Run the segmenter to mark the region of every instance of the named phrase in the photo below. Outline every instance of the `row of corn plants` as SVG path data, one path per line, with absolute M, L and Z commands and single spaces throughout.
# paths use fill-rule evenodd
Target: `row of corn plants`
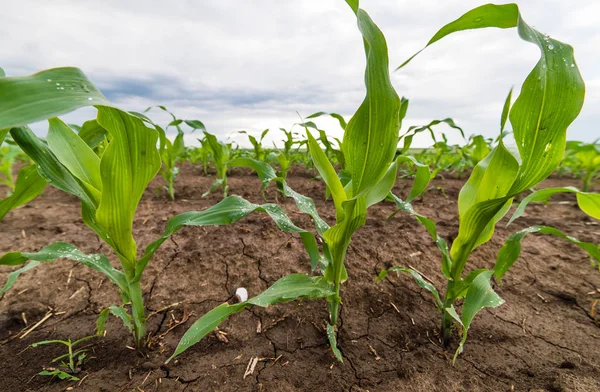
M 429 41 L 428 46 L 454 32 L 488 27 L 517 28 L 521 38 L 540 47 L 541 58 L 527 78 L 514 105 L 508 97 L 501 118 L 501 135 L 509 118 L 519 150 L 519 159 L 506 149 L 500 136 L 496 145 L 474 137 L 469 144 L 469 159 L 476 164 L 458 199 L 459 234 L 451 247 L 438 235 L 433 221 L 415 212 L 409 202 L 424 192 L 432 176 L 428 167 L 407 154 L 413 135 L 437 124 L 413 128 L 400 136 L 401 123 L 408 110 L 408 100 L 399 97 L 390 80 L 388 49 L 384 35 L 356 0 L 346 0 L 357 20 L 366 58 L 364 100 L 348 122 L 335 113 L 314 113 L 307 120 L 327 114 L 337 119 L 344 131 L 343 140 L 330 140 L 311 120 L 299 124 L 307 138 L 297 146 L 305 146 L 335 208 L 335 222 L 331 225 L 320 217 L 312 200 L 288 187 L 285 179 L 294 143 L 293 134 L 284 131 L 289 142 L 277 156 L 281 169 L 278 173 L 266 162 L 269 154 L 256 137 L 252 156 L 237 154 L 233 148 L 206 131 L 202 123 L 174 118 L 168 127 L 175 127 L 178 135 L 173 143 L 166 136 L 166 131 L 141 113 L 123 111 L 113 106 L 78 68 L 57 68 L 20 78 L 0 77 L 0 136 L 9 135 L 33 163 L 20 169 L 9 210 L 37 196 L 47 184 L 76 196 L 81 202 L 82 221 L 111 249 L 121 268 L 114 268 L 105 254 L 85 254 L 71 244 L 59 241 L 36 252 L 9 252 L 0 258 L 0 265 L 23 266 L 10 273 L 0 295 L 10 288 L 22 273 L 57 259 L 71 259 L 104 274 L 121 294 L 122 303 L 110 306 L 101 313 L 101 325 L 110 313 L 122 320 L 139 346 L 145 345 L 147 316 L 141 286 L 144 270 L 164 241 L 184 226 L 221 225 L 232 224 L 255 212 L 266 213 L 283 232 L 298 233 L 311 259 L 310 274 L 294 274 L 282 277 L 262 293 L 235 304 L 223 303 L 197 320 L 184 335 L 168 362 L 202 339 L 228 317 L 254 306 L 264 307 L 301 298 L 325 300 L 330 315 L 326 331 L 335 357 L 344 359 L 336 344 L 344 282 L 349 279 L 344 262 L 353 234 L 365 224 L 369 206 L 392 199 L 401 211 L 414 215 L 430 233 L 442 254 L 442 272 L 448 283 L 444 296 L 416 272 L 402 266 L 394 269 L 412 274 L 420 285 L 432 292 L 442 316 L 442 336 L 448 345 L 454 323 L 462 326 L 462 337 L 457 354 L 462 350 L 472 318 L 480 309 L 503 303 L 489 283 L 493 274 L 499 279 L 517 259 L 520 240 L 530 231 L 558 235 L 584 248 L 591 256 L 600 259 L 598 247 L 567 236 L 552 228 L 536 226 L 514 234 L 500 251 L 494 270 L 476 270 L 462 277 L 471 252 L 491 238 L 496 224 L 509 212 L 515 196 L 537 185 L 556 169 L 564 154 L 567 127 L 577 116 L 583 103 L 584 87 L 570 46 L 541 34 L 523 21 L 516 5 L 486 5 L 472 10 L 443 28 Z M 163 234 L 138 254 L 133 228 L 135 212 L 146 187 L 160 171 L 173 198 L 176 162 L 186 154 L 180 125 L 185 122 L 190 128 L 203 130 L 201 159 L 204 166 L 212 156 L 218 176 L 210 192 L 222 187 L 225 199 L 204 211 L 190 211 L 170 218 Z M 284 196 L 292 198 L 300 211 L 312 217 L 315 231 L 323 241 L 320 248 L 313 232 L 296 226 L 276 203 L 254 204 L 238 196 L 228 196 L 227 171 L 228 166 L 248 166 L 260 176 L 264 187 L 274 181 Z M 575 192 L 581 209 L 595 218 L 600 218 L 599 196 L 571 188 L 554 188 L 535 192 L 524 200 L 512 219 L 517 219 L 529 202 L 546 200 L 556 192 Z M 391 193 L 400 165 L 415 165 L 415 181 L 407 200 L 402 200 Z M 64 123 L 57 116 L 91 104 L 97 109 L 97 117 L 78 128 Z M 27 124 L 48 119 L 49 133 L 43 141 L 28 128 Z M 461 316 L 455 308 L 459 299 L 464 299 Z M 463 132 L 448 118 L 444 122 Z M 397 147 L 403 136 L 403 148 Z

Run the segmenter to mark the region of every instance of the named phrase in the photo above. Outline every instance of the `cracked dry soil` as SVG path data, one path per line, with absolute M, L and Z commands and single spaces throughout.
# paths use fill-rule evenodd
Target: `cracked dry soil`
M 148 312 L 158 311 L 149 318 L 150 348 L 141 353 L 127 348 L 134 343 L 118 319 L 110 318 L 106 337 L 90 341 L 88 360 L 78 375 L 82 383 L 57 382 L 36 374 L 63 350 L 55 346 L 27 347 L 32 343 L 44 339 L 79 338 L 93 333 L 96 317 L 102 308 L 121 301 L 114 286 L 100 274 L 74 262 L 62 260 L 41 266 L 23 275 L 0 303 L 0 391 L 62 391 L 68 388 L 85 391 L 527 391 L 600 391 L 600 304 L 593 310 L 600 297 L 600 272 L 591 267 L 585 254 L 573 245 L 552 237 L 531 235 L 524 240 L 521 257 L 496 289 L 507 302 L 499 308 L 483 311 L 473 320 L 465 350 L 453 367 L 450 361 L 459 336 L 448 351 L 441 347 L 438 338 L 440 319 L 429 293 L 419 288 L 409 276 L 392 274 L 384 281 L 376 284 L 373 279 L 380 269 L 396 265 L 414 266 L 441 289 L 440 254 L 423 228 L 412 217 L 400 214 L 388 221 L 384 220 L 395 210 L 390 203 L 372 207 L 366 224 L 354 237 L 347 259 L 349 279 L 344 286 L 339 344 L 345 360 L 338 364 L 331 354 L 323 327 L 328 316 L 324 301 L 305 301 L 243 311 L 221 325 L 219 334 L 212 333 L 166 367 L 163 363 L 192 322 L 215 305 L 232 300 L 237 287 L 244 286 L 253 296 L 287 273 L 309 272 L 309 260 L 298 237 L 280 232 L 265 214 L 254 214 L 230 226 L 184 228 L 166 242 L 151 261 L 142 280 Z M 85 252 L 110 252 L 81 221 L 77 199 L 49 187 L 40 198 L 9 214 L 1 224 L 0 251 L 32 251 L 58 240 L 71 242 Z M 222 198 L 218 193 L 205 200 L 200 197 L 213 180 L 186 163 L 177 181 L 177 200 L 173 203 L 157 190 L 159 179 L 147 189 L 136 215 L 134 234 L 140 251 L 161 233 L 169 216 L 186 211 L 206 209 Z M 473 253 L 468 269 L 492 267 L 499 247 L 510 233 L 532 224 L 548 224 L 582 240 L 599 242 L 600 226 L 578 211 L 570 194 L 545 205 L 530 206 L 528 215 L 506 229 L 502 221 L 493 239 Z M 451 241 L 458 231 L 456 200 L 464 179 L 434 180 L 444 189 L 432 188 L 415 205 L 416 210 L 434 219 L 442 236 Z M 314 198 L 322 217 L 331 223 L 335 216 L 331 202 L 323 200 L 324 188 L 306 169 L 297 168 L 287 181 L 295 189 Z M 234 169 L 230 179 L 231 192 L 260 204 L 260 181 L 247 171 Z M 298 226 L 312 228 L 311 219 L 297 212 L 291 199 L 278 199 Z M 50 317 L 24 338 L 17 334 L 50 313 Z M 575 180 L 549 179 L 544 186 L 579 185 Z M 394 191 L 405 197 L 412 181 L 399 180 Z M 245 369 L 254 356 L 259 358 L 253 373 L 244 378 Z M 268 201 L 275 201 L 277 194 L 275 187 L 268 188 Z M 11 268 L 1 267 L 0 278 L 3 283 Z

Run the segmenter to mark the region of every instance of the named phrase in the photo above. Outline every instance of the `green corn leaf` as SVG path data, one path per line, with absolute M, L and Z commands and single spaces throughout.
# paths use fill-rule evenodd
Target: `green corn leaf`
M 509 116 L 522 163 L 510 193 L 514 195 L 533 186 L 551 174 L 563 157 L 567 128 L 580 112 L 583 102 L 585 87 L 574 58 L 572 47 L 542 34 L 525 23 L 516 4 L 496 5 L 488 4 L 473 9 L 455 21 L 448 24 L 438 31 L 429 42 L 427 46 L 452 33 L 464 30 L 491 27 L 505 28 L 516 27 L 521 38 L 539 47 L 541 51 L 541 58 L 526 79 L 520 93 L 511 110 Z M 415 54 L 398 68 L 403 66 L 416 56 Z
M 9 252 L 0 258 L 0 265 L 14 266 L 23 264 L 30 260 L 34 260 L 19 271 L 15 271 L 14 279 L 9 286 L 5 285 L 0 294 L 4 292 L 10 288 L 20 273 L 35 267 L 41 262 L 52 262 L 60 258 L 64 258 L 79 262 L 95 270 L 101 272 L 120 288 L 122 291 L 127 292 L 127 281 L 124 274 L 120 271 L 113 268 L 109 261 L 104 255 L 98 254 L 87 255 L 78 250 L 74 245 L 63 242 L 57 242 L 39 250 L 38 252 Z
M 347 198 L 346 194 L 340 180 L 331 163 L 310 132 L 306 128 L 306 133 L 308 140 L 309 150 L 312 160 L 328 188 L 330 189 L 336 209 L 337 220 L 339 221 L 343 219 L 343 211 L 342 204 Z
M 21 168 L 19 171 L 15 185 L 15 188 L 10 196 L 0 201 L 0 223 L 8 212 L 18 207 L 27 203 L 37 197 L 45 189 L 47 182 L 43 177 L 39 175 L 37 168 L 33 165 L 28 165 Z
M 0 78 L 2 78 L 6 76 L 5 72 L 0 66 Z
M 329 116 L 335 119 L 339 122 L 341 128 L 344 129 L 346 128 L 347 124 L 344 118 L 340 114 L 334 113 L 322 112 L 318 112 L 312 114 L 305 118 L 310 119 L 316 118 L 322 116 Z
M 394 161 L 390 166 L 388 170 L 382 179 L 377 184 L 367 191 L 365 195 L 367 208 L 385 199 L 388 195 L 392 189 L 396 180 L 397 176 L 398 161 Z M 345 185 L 349 188 L 352 186 L 349 184 Z
M 356 14 L 359 29 L 363 37 L 367 65 L 365 72 L 366 97 L 345 128 L 345 132 L 342 147 L 345 163 L 345 167 L 352 175 L 352 195 L 356 196 L 366 189 L 377 184 L 385 174 L 396 152 L 400 122 L 400 99 L 390 82 L 387 45 L 383 34 L 364 10 L 358 8 L 358 1 L 347 1 Z
M 38 121 L 61 115 L 82 107 L 101 104 L 110 105 L 108 101 L 80 70 L 76 68 L 53 68 L 25 77 L 6 77 L 0 78 L 0 129 L 23 126 Z
M 343 357 L 341 352 L 337 346 L 337 333 L 334 326 L 333 326 L 328 323 L 327 324 L 327 335 L 330 345 L 331 348 L 334 355 L 339 362 L 343 362 Z
M 44 370 L 37 374 L 39 375 L 57 377 L 61 380 L 77 381 L 81 380 L 79 378 L 75 376 L 63 371 L 59 369 L 56 369 L 52 370 Z
M 423 164 L 417 161 L 414 157 L 410 156 L 399 156 L 396 161 L 399 162 L 405 162 L 409 163 L 413 165 L 417 168 L 414 181 L 409 194 L 406 200 L 406 202 L 410 203 L 416 198 L 420 196 L 424 193 L 427 188 L 432 177 L 430 170 L 428 165 Z
M 523 215 L 528 204 L 532 202 L 539 202 L 543 203 L 550 199 L 554 194 L 561 193 L 575 193 L 576 195 L 578 204 L 581 210 L 588 215 L 596 219 L 600 219 L 600 194 L 594 193 L 582 192 L 573 187 L 560 187 L 556 188 L 548 188 L 539 190 L 534 192 L 522 200 L 510 219 L 507 225 L 511 223 L 516 219 Z
M 58 118 L 53 118 L 49 120 L 49 131 L 46 139 L 49 147 L 60 162 L 77 178 L 87 187 L 90 194 L 94 196 L 96 202 L 99 202 L 102 189 L 102 181 L 100 175 L 100 159 L 88 145 L 66 124 Z
M 112 314 L 122 320 L 124 326 L 128 329 L 130 333 L 134 333 L 134 326 L 132 317 L 128 314 L 127 310 L 122 306 L 118 306 L 112 305 L 108 308 Z
M 291 274 L 280 279 L 262 293 L 248 300 L 247 304 L 265 307 L 279 303 L 291 301 L 300 298 L 309 298 L 314 299 L 327 297 L 334 294 L 333 287 L 329 284 L 321 277 L 310 277 L 304 274 Z
M 11 128 L 6 128 L 4 129 L 0 129 L 0 146 L 2 146 L 4 140 L 10 129 Z
M 308 298 L 313 299 L 326 297 L 333 294 L 333 290 L 331 286 L 325 283 L 323 279 L 318 277 L 309 277 L 303 274 L 293 274 L 284 277 L 275 282 L 274 284 L 262 293 L 252 298 L 247 301 L 232 305 L 225 303 L 220 305 L 207 313 L 194 323 L 183 336 L 172 356 L 166 362 L 170 362 L 175 356 L 179 355 L 193 345 L 197 343 L 205 336 L 212 331 L 220 324 L 232 315 L 238 313 L 247 307 L 254 305 L 264 307 L 283 302 L 288 302 L 300 298 Z
M 280 206 L 268 203 L 261 206 L 252 203 L 238 196 L 230 196 L 206 210 L 199 212 L 193 211 L 182 213 L 171 218 L 168 222 L 163 236 L 152 243 L 147 247 L 144 255 L 139 261 L 137 268 L 137 275 L 140 276 L 148 261 L 164 241 L 184 226 L 199 226 L 222 225 L 230 224 L 239 221 L 253 212 L 258 211 L 267 213 L 282 231 L 299 234 L 310 257 L 312 265 L 316 266 L 319 261 L 319 256 L 318 247 L 313 234 L 294 225 Z
M 196 130 L 200 130 L 204 132 L 206 131 L 206 127 L 205 126 L 201 121 L 197 120 L 184 120 L 184 123 L 190 127 L 192 128 L 192 132 Z
M 342 282 L 348 279 L 347 273 L 344 262 L 346 251 L 350 243 L 353 233 L 365 224 L 367 211 L 366 198 L 364 195 L 347 200 L 343 203 L 344 213 L 344 220 L 331 227 L 324 233 L 323 237 L 328 246 L 331 256 L 332 263 L 328 264 L 324 274 L 329 282 Z
M 234 159 L 227 162 L 227 166 L 234 167 L 246 167 L 250 168 L 256 172 L 258 176 L 262 183 L 262 191 L 264 191 L 271 182 L 277 178 L 277 175 L 275 171 L 268 163 L 260 161 L 250 158 L 239 157 Z
M 469 179 L 460 191 L 458 202 L 460 226 L 458 236 L 452 244 L 451 253 L 451 258 L 454 262 L 452 272 L 453 279 L 458 280 L 470 253 L 478 246 L 488 241 L 493 235 L 495 224 L 509 211 L 513 199 L 507 196 L 512 184 L 515 180 L 519 167 L 518 162 L 500 141 L 488 156 L 476 165 Z
M 78 133 L 78 135 L 89 147 L 93 149 L 97 147 L 106 139 L 107 135 L 107 131 L 99 125 L 96 119 L 92 119 L 94 120 L 89 120 L 83 123 L 81 129 Z
M 380 281 L 386 278 L 389 272 L 402 272 L 410 274 L 415 280 L 418 285 L 423 288 L 430 292 L 434 298 L 437 307 L 440 312 L 443 310 L 443 305 L 437 290 L 433 284 L 425 280 L 419 272 L 411 268 L 397 266 L 393 266 L 388 270 L 382 270 L 376 279 L 376 281 Z
M 399 209 L 392 216 L 401 211 L 409 214 L 415 217 L 425 228 L 434 241 L 436 245 L 442 254 L 442 272 L 447 279 L 451 279 L 450 273 L 452 266 L 452 262 L 450 257 L 448 244 L 437 232 L 437 228 L 434 221 L 416 212 L 410 203 L 405 202 L 390 192 L 390 196 Z
M 414 137 L 418 134 L 424 131 L 429 131 L 434 142 L 438 142 L 433 131 L 432 127 L 442 123 L 446 124 L 452 128 L 458 130 L 463 138 L 464 140 L 465 137 L 463 129 L 457 125 L 452 118 L 446 118 L 441 120 L 432 120 L 429 124 L 421 126 L 413 126 L 409 127 L 407 131 L 402 135 L 403 141 L 403 147 L 400 151 L 401 154 L 405 154 L 409 150 L 412 143 Z M 406 108 L 403 109 L 405 113 L 407 109 L 408 101 L 406 104 Z
M 270 182 L 275 181 L 277 182 L 284 196 L 292 198 L 300 211 L 309 215 L 314 221 L 318 233 L 322 236 L 329 227 L 326 222 L 321 219 L 316 209 L 314 201 L 309 197 L 302 195 L 290 188 L 282 178 L 277 177 L 275 170 L 268 163 L 258 161 L 251 158 L 237 158 L 228 162 L 228 166 L 234 166 L 249 167 L 255 171 L 261 180 L 262 184 L 263 190 L 267 187 Z
M 528 233 L 536 233 L 553 235 L 566 240 L 578 246 L 589 254 L 589 256 L 600 262 L 600 247 L 596 244 L 580 241 L 573 237 L 566 235 L 559 230 L 548 226 L 532 226 L 519 231 L 511 235 L 506 241 L 499 251 L 494 269 L 494 275 L 499 280 L 503 277 L 506 272 L 514 263 L 520 255 L 521 245 L 522 240 Z
M 509 4 L 501 5 L 487 4 L 473 9 L 462 16 L 458 19 L 442 27 L 430 40 L 425 47 L 401 64 L 396 70 L 400 69 L 406 65 L 427 47 L 448 35 L 460 31 L 490 27 L 503 28 L 503 29 L 517 26 L 519 15 L 517 4 Z
M 99 314 L 96 323 L 96 336 L 103 336 L 106 330 L 106 324 L 108 320 L 109 312 L 110 312 L 109 308 L 104 308 Z
M 74 195 L 82 201 L 82 205 L 90 211 L 95 211 L 97 205 L 94 199 L 85 186 L 62 165 L 50 148 L 34 135 L 32 131 L 27 127 L 11 128 L 11 135 L 20 148 L 38 165 L 38 171 L 49 183 L 57 188 Z
M 462 316 L 459 318 L 453 306 L 445 310 L 462 325 L 463 329 L 462 338 L 458 348 L 454 356 L 453 363 L 462 351 L 467 338 L 467 333 L 474 316 L 482 309 L 486 307 L 497 307 L 505 302 L 492 288 L 490 284 L 490 279 L 494 271 L 486 271 L 478 274 L 471 284 L 465 297 L 462 309 Z
M 21 274 L 38 266 L 41 263 L 37 261 L 33 261 L 28 263 L 23 267 L 11 272 L 7 276 L 7 280 L 4 286 L 0 290 L 0 299 L 4 294 L 4 293 L 10 289 L 16 282 L 18 278 Z
M 180 341 L 175 351 L 171 357 L 169 357 L 165 363 L 169 363 L 174 358 L 179 355 L 198 342 L 209 333 L 213 331 L 217 327 L 224 321 L 234 314 L 241 312 L 248 305 L 244 302 L 232 305 L 224 303 L 211 310 L 195 322 L 193 324 L 186 332 Z
M 132 235 L 132 227 L 135 211 L 142 195 L 148 184 L 156 175 L 160 167 L 161 162 L 156 146 L 158 138 L 158 132 L 145 126 L 142 120 L 117 109 L 106 107 L 98 107 L 98 123 L 111 134 L 112 139 L 102 157 L 100 167 L 102 182 L 102 197 L 96 213 L 96 221 L 106 232 L 105 240 L 118 254 L 125 269 L 133 268 L 136 260 L 136 245 Z
M 501 136 L 504 131 L 504 130 L 510 109 L 512 94 L 513 89 L 511 88 L 507 97 L 504 104 L 503 109 L 501 116 L 500 132 Z

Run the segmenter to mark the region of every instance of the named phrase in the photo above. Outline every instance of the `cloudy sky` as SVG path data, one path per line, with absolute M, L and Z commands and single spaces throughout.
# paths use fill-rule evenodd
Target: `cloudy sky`
M 363 99 L 364 54 L 354 15 L 343 0 L 301 0 L 125 1 L 31 1 L 12 2 L 0 15 L 0 33 L 4 38 L 0 50 L 0 64 L 9 76 L 23 76 L 51 67 L 74 66 L 81 68 L 109 99 L 123 109 L 141 111 L 152 105 L 165 105 L 180 118 L 200 120 L 222 139 L 229 138 L 240 142 L 246 137 L 234 133 L 242 129 L 257 134 L 265 128 L 289 128 L 302 117 L 317 111 L 337 112 L 349 118 Z M 538 48 L 520 40 L 515 29 L 503 30 L 490 29 L 455 34 L 428 48 L 408 66 L 391 76 L 399 95 L 409 98 L 410 105 L 405 126 L 423 124 L 437 118 L 451 117 L 469 133 L 496 137 L 503 102 L 511 86 L 518 88 L 539 57 Z M 586 99 L 582 113 L 569 129 L 568 139 L 592 141 L 600 135 L 600 2 L 589 0 L 567 2 L 556 0 L 525 0 L 519 5 L 524 19 L 539 30 L 574 46 L 576 59 L 587 86 Z M 361 7 L 368 11 L 387 37 L 392 69 L 423 46 L 441 26 L 484 2 L 469 0 L 361 0 Z M 65 117 L 68 121 L 78 123 L 94 115 L 92 109 L 84 109 Z M 324 119 L 317 122 L 332 135 L 341 136 L 337 122 Z M 453 143 L 461 140 L 452 130 L 440 127 Z M 169 118 L 157 111 L 150 116 L 164 124 Z M 280 134 L 274 131 L 266 141 L 280 140 Z M 415 143 L 424 147 L 429 141 L 425 135 Z M 40 123 L 34 128 L 39 131 L 45 127 Z

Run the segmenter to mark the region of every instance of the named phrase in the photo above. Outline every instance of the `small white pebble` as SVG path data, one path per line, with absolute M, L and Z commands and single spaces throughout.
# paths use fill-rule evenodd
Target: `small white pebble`
M 248 293 L 246 289 L 242 287 L 239 288 L 238 287 L 235 294 L 238 299 L 240 302 L 244 302 L 247 301 L 248 297 Z

